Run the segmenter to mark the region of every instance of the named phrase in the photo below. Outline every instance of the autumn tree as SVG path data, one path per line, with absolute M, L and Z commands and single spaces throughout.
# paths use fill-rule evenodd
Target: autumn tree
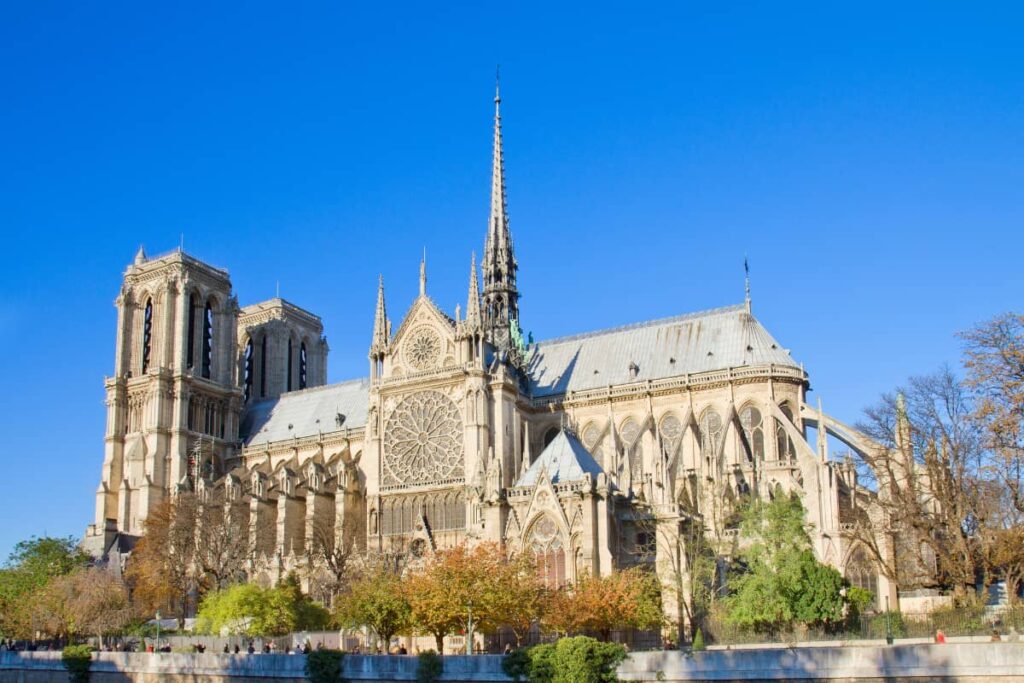
M 550 592 L 538 569 L 534 556 L 530 553 L 521 553 L 510 558 L 505 556 L 500 548 L 494 547 L 491 551 L 499 554 L 492 566 L 494 573 L 490 576 L 487 594 L 491 597 L 488 609 L 493 615 L 491 622 L 509 627 L 515 636 L 517 645 L 523 642 L 532 627 L 543 619 L 550 605 Z
M 501 625 L 502 615 L 498 612 L 495 590 L 505 562 L 505 556 L 499 545 L 492 543 L 482 543 L 470 547 L 463 545 L 439 551 L 427 559 L 422 567 L 410 573 L 406 585 L 414 626 L 423 633 L 433 635 L 439 652 L 443 649 L 444 636 L 467 628 L 471 613 L 475 627 L 482 631 L 492 630 Z
M 355 564 L 359 556 L 352 533 L 337 533 L 333 519 L 316 518 L 311 526 L 310 533 L 306 546 L 307 564 L 315 569 L 311 577 L 315 584 L 315 592 L 328 606 L 341 593 L 345 590 L 355 571 Z M 354 519 L 354 515 L 350 515 L 345 525 L 350 526 L 359 521 Z
M 33 636 L 33 617 L 34 603 L 41 590 L 54 578 L 68 574 L 85 567 L 90 559 L 73 538 L 36 537 L 17 543 L 0 573 L 0 634 L 10 637 L 28 638 Z
M 369 627 L 387 649 L 394 636 L 410 629 L 412 612 L 407 596 L 407 588 L 403 583 L 400 574 L 383 562 L 370 562 L 336 599 L 334 613 L 337 622 L 347 627 Z
M 171 609 L 182 629 L 189 609 L 191 595 L 200 590 L 200 578 L 196 561 L 196 532 L 197 506 L 195 497 L 189 494 L 181 494 L 174 498 L 167 498 L 150 510 L 145 523 L 145 534 L 136 546 L 128 563 L 126 574 L 134 599 L 142 611 L 149 614 L 161 609 Z
M 132 620 L 132 612 L 127 589 L 122 581 L 104 569 L 94 567 L 77 569 L 71 573 L 55 577 L 39 590 L 33 605 L 33 623 L 38 630 L 70 640 L 83 635 L 94 635 L 100 638 L 120 632 Z
M 199 498 L 186 493 L 178 499 L 184 515 L 189 515 L 189 507 L 194 509 L 195 544 L 193 556 L 195 564 L 196 579 L 203 591 L 221 589 L 244 580 L 246 564 L 249 558 L 249 536 L 247 503 L 241 500 L 225 501 L 223 489 L 216 489 Z
M 663 617 L 661 609 L 660 587 L 656 575 L 642 567 L 636 567 L 602 576 L 596 576 L 588 573 L 578 578 L 575 585 L 555 593 L 544 623 L 548 628 L 566 634 L 597 633 L 603 641 L 609 641 L 612 630 L 629 628 L 646 629 L 656 628 L 661 625 Z

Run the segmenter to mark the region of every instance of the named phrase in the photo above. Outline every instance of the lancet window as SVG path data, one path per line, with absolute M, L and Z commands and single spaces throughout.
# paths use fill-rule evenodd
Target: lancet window
M 243 359 L 243 377 L 244 399 L 247 403 L 252 396 L 253 384 L 254 362 L 254 351 L 252 339 L 250 338 L 246 341 Z
M 305 389 L 307 386 L 307 351 L 305 342 L 302 342 L 300 346 L 299 359 L 299 389 Z
M 765 444 L 761 413 L 755 406 L 746 406 L 740 412 L 740 422 L 743 432 L 747 456 L 755 462 L 763 462 L 765 455 Z
M 700 422 L 700 434 L 701 452 L 705 460 L 706 467 L 710 470 L 719 449 L 723 434 L 722 421 L 719 415 L 713 410 L 709 409 L 703 415 Z
M 153 314 L 153 303 L 151 298 L 148 299 L 144 310 L 143 327 L 143 338 L 142 349 L 141 370 L 143 374 L 148 371 L 150 363 L 152 344 Z
M 196 324 L 196 320 L 199 308 L 199 302 L 198 295 L 194 293 L 189 297 L 189 305 L 187 331 L 187 367 L 190 369 L 194 367 L 195 360 Z
M 207 302 L 204 311 L 203 324 L 202 367 L 202 377 L 206 378 L 210 378 L 212 373 L 212 364 L 214 336 L 213 311 L 210 302 Z
M 856 586 L 868 591 L 877 596 L 878 586 L 877 573 L 872 562 L 862 547 L 858 547 L 854 552 L 847 564 L 846 576 L 852 586 Z
M 776 431 L 776 442 L 778 459 L 784 461 L 796 461 L 796 455 L 795 445 L 781 422 L 777 420 Z M 783 414 L 792 422 L 793 420 L 793 415 L 791 410 L 787 404 L 783 404 L 780 408 Z
M 663 459 L 667 465 L 675 460 L 678 464 L 681 460 L 680 454 L 683 430 L 681 422 L 675 415 L 670 413 L 663 418 L 659 427 L 659 432 Z
M 557 588 L 566 584 L 566 556 L 564 544 L 555 521 L 551 517 L 544 515 L 533 525 L 527 538 L 526 547 L 535 556 L 539 573 L 549 588 Z
M 643 464 L 643 450 L 639 424 L 633 418 L 629 418 L 623 423 L 620 433 L 633 480 L 638 481 L 642 478 Z

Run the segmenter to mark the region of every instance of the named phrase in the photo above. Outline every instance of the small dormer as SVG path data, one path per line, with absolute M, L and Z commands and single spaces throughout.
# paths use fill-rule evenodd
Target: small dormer
M 286 496 L 291 497 L 295 496 L 296 481 L 295 473 L 287 467 L 283 467 L 278 473 L 277 478 L 277 482 L 279 491 Z
M 259 500 L 265 500 L 267 492 L 267 478 L 265 473 L 257 470 L 252 472 L 251 479 L 252 493 L 253 497 Z
M 323 466 L 315 462 L 310 462 L 307 466 L 307 486 L 312 493 L 322 493 L 325 480 L 325 470 Z

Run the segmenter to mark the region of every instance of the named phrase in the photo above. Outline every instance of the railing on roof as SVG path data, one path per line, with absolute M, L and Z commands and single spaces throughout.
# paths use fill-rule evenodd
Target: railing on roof
M 743 379 L 763 377 L 777 377 L 806 381 L 807 375 L 802 369 L 783 365 L 770 364 L 759 366 L 745 366 L 692 374 L 686 374 L 668 378 L 576 391 L 535 398 L 530 403 L 535 407 L 544 407 L 557 403 L 583 401 L 599 399 L 611 399 L 655 392 L 659 392 Z

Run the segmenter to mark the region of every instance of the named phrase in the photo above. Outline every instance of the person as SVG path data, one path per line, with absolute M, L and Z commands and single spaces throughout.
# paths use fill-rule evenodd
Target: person
M 357 655 L 361 654 L 360 647 L 361 646 L 357 643 L 353 649 L 352 654 Z
M 506 643 L 504 650 L 504 655 L 508 655 L 512 653 L 512 648 L 511 643 Z
M 276 653 L 277 645 L 276 647 L 276 642 L 272 641 L 271 642 L 268 647 L 268 652 L 272 654 Z
M 311 653 L 312 647 L 311 649 L 310 641 L 306 640 L 304 644 L 302 650 L 303 654 L 307 655 Z
M 254 644 L 250 642 L 247 650 L 250 655 L 255 653 L 255 649 Z
M 226 642 L 223 648 L 223 653 L 226 654 L 230 654 L 230 651 L 229 646 Z
M 240 646 L 236 643 L 233 648 L 234 654 L 239 654 L 240 652 Z
M 408 651 L 405 645 L 403 644 L 402 644 L 399 649 L 399 654 L 402 655 L 407 655 Z
M 991 637 L 991 642 L 1001 642 L 1001 636 L 998 630 L 997 629 L 993 629 Z
M 945 644 L 946 640 L 944 632 L 940 629 L 936 631 L 935 640 L 935 644 Z

